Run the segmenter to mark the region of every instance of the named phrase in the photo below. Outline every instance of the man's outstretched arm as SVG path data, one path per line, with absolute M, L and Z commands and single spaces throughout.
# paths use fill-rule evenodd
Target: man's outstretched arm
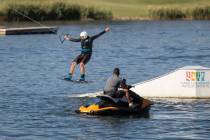
M 104 29 L 105 30 L 96 35 L 92 36 L 93 39 L 95 39 L 99 37 L 105 33 L 111 30 L 109 29 L 111 28 L 107 27 Z
M 74 42 L 81 42 L 81 38 L 73 38 L 69 35 L 65 35 L 64 38 L 66 40 Z

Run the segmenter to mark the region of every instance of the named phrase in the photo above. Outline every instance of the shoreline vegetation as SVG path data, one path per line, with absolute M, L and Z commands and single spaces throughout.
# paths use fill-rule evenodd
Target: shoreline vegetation
M 85 20 L 89 19 L 94 20 L 108 20 L 112 19 L 113 16 L 111 12 L 103 10 L 99 10 L 93 7 L 86 7 L 79 5 L 73 4 L 75 5 L 70 5 L 63 3 L 59 2 L 48 6 L 30 5 L 8 5 L 7 10 L 6 8 L 5 20 L 10 22 L 15 21 L 25 21 L 30 19 L 28 18 L 31 18 L 37 21 L 42 21 L 67 20 Z
M 164 8 L 152 10 L 150 10 L 150 17 L 153 19 L 166 20 L 183 19 L 201 20 L 210 20 L 210 6 L 207 6 L 203 7 L 197 7 L 192 9 L 182 10 L 175 8 L 174 9 Z
M 7 2 L 4 0 L 0 0 L 0 1 L 4 3 L 0 7 L 0 21 L 15 22 L 25 21 L 29 21 L 28 17 L 33 19 L 37 21 L 72 21 L 95 20 L 122 20 L 120 21 L 129 20 L 175 20 L 179 19 L 184 20 L 210 20 L 210 0 L 199 0 L 205 2 L 201 4 L 195 4 L 195 3 L 199 1 L 193 0 L 194 4 L 193 3 L 191 7 L 187 6 L 178 5 L 174 6 L 167 5 L 163 3 L 160 3 L 156 6 L 152 6 L 147 4 L 147 2 L 143 0 L 138 0 L 141 1 L 139 5 L 133 2 L 132 8 L 129 4 L 130 7 L 126 9 L 125 4 L 127 4 L 125 0 L 111 0 L 115 2 L 111 3 L 111 2 L 107 4 L 107 1 L 99 0 L 98 1 L 92 0 L 89 5 L 86 4 L 69 2 L 70 0 L 66 2 L 62 0 L 58 1 L 47 0 L 43 3 L 38 0 L 39 2 L 31 0 L 31 3 L 24 1 L 26 0 L 22 0 L 19 2 L 13 2 L 9 0 L 11 2 Z M 181 0 L 166 0 L 165 1 L 176 2 Z M 112 6 L 119 3 L 118 8 Z M 155 1 L 153 0 L 146 0 L 151 2 Z M 125 3 L 122 6 L 120 2 Z M 187 4 L 190 5 L 190 3 L 188 0 Z M 82 2 L 84 0 L 78 0 Z M 124 11 L 121 10 L 124 8 Z M 158 1 L 162 0 L 155 0 Z M 105 3 L 98 3 L 103 2 Z

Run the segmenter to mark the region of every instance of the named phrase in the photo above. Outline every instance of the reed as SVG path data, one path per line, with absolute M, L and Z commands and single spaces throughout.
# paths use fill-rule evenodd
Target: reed
M 99 20 L 103 19 L 108 20 L 108 19 L 112 19 L 113 17 L 112 13 L 109 11 L 104 11 L 95 9 L 97 8 L 91 7 L 89 9 L 88 7 L 85 11 L 87 12 L 83 12 L 87 15 L 85 17 L 89 19 Z
M 22 15 L 17 13 L 16 11 L 23 14 L 28 17 L 30 17 L 38 21 L 55 20 L 73 20 L 90 19 L 97 20 L 108 19 L 112 19 L 112 14 L 110 11 L 100 10 L 97 9 L 92 7 L 85 7 L 80 5 L 74 4 L 67 4 L 60 2 L 56 2 L 58 3 L 54 3 L 51 5 L 27 5 L 22 4 L 16 5 L 8 5 L 8 7 L 6 11 L 6 17 L 7 21 L 24 21 L 28 20 L 27 18 Z
M 203 20 L 209 20 L 210 18 L 210 6 L 207 6 L 203 7 L 197 7 L 190 9 L 185 10 L 173 9 L 164 8 L 156 9 L 150 9 L 149 14 L 150 12 L 150 17 L 153 19 L 171 19 L 169 20 L 178 19 L 186 19 Z
M 6 13 L 0 12 L 0 16 L 4 16 L 5 14 Z
M 182 19 L 186 18 L 186 14 L 181 10 L 177 9 L 162 8 L 160 9 L 153 9 L 149 11 L 150 15 L 151 18 L 154 19 L 159 19 L 163 20 L 162 19 L 166 20 L 170 19 L 168 20 L 180 19 Z
M 49 9 L 50 9 L 47 13 L 47 19 L 45 20 L 80 20 L 81 18 L 82 12 L 81 14 L 82 10 L 80 9 L 84 8 L 78 5 L 68 5 L 64 3 L 56 3 L 52 5 Z
M 0 21 L 4 21 L 5 19 L 5 13 L 1 12 L 0 13 Z
M 41 17 L 40 20 L 75 20 L 88 19 L 90 18 L 94 20 L 101 19 L 107 19 L 105 18 L 112 19 L 120 20 L 127 19 L 183 19 L 209 19 L 209 12 L 210 0 L 151 0 L 94 0 L 0 0 L 0 11 L 6 15 L 6 7 L 11 4 L 22 5 L 31 6 L 29 5 L 37 6 L 42 8 L 42 12 L 44 13 L 39 16 L 44 15 L 46 16 Z M 65 13 L 68 13 L 63 17 L 59 15 L 62 14 L 58 12 L 58 9 L 64 9 Z M 68 9 L 74 9 L 73 7 L 78 7 L 74 10 L 75 14 L 71 15 Z M 59 3 L 64 3 L 62 4 L 59 5 Z M 51 7 L 58 4 L 57 6 Z M 59 8 L 63 6 L 63 8 Z M 16 16 L 18 15 L 13 15 Z
M 10 5 L 8 8 L 6 14 L 7 12 L 6 17 L 7 21 L 23 21 L 28 20 L 27 18 L 23 16 L 24 15 L 26 16 L 31 17 L 36 20 L 44 20 L 47 14 L 45 10 L 38 6 L 31 5 L 25 6 L 27 5 L 20 5 L 16 6 L 14 5 Z M 20 13 L 22 13 L 20 14 L 19 15 L 16 11 L 18 11 Z M 23 14 L 22 16 L 21 14 Z
M 209 20 L 210 18 L 210 6 L 208 6 L 204 7 L 203 8 L 201 7 L 193 8 L 195 9 L 191 10 L 191 11 L 190 14 L 191 12 L 190 16 L 191 14 L 192 19 L 201 20 Z

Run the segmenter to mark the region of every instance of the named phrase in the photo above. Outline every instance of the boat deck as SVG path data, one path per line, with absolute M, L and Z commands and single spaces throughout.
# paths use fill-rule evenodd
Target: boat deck
M 0 35 L 14 35 L 29 34 L 56 34 L 57 32 L 57 30 L 58 28 L 54 26 L 49 27 L 47 26 L 45 27 L 30 27 L 14 28 L 0 28 Z

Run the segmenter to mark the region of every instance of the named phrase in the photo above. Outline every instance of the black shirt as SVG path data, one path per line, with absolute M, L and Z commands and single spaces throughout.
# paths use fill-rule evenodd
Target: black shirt
M 92 53 L 93 41 L 97 38 L 107 32 L 105 31 L 104 31 L 100 32 L 100 33 L 90 37 L 89 35 L 85 40 L 84 38 L 84 40 L 80 38 L 75 39 L 77 38 L 70 38 L 69 40 L 73 42 L 81 42 L 81 50 L 82 48 L 81 53 L 84 54 L 91 54 Z

